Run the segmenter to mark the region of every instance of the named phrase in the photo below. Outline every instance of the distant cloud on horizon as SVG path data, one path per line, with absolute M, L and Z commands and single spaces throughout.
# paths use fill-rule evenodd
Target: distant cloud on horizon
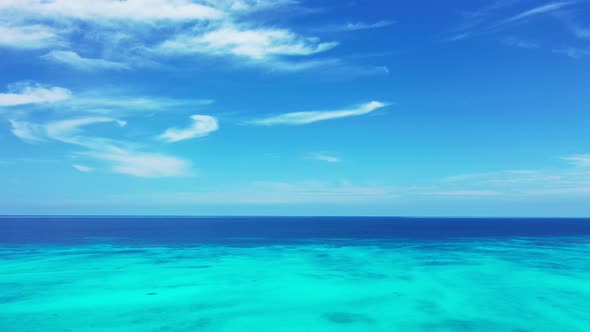
M 306 159 L 319 161 L 331 163 L 340 163 L 344 161 L 339 157 L 333 154 L 326 153 L 322 152 L 314 152 L 316 153 L 311 153 L 306 156 Z
M 590 167 L 590 154 L 578 154 L 580 155 L 574 155 L 561 158 L 577 166 L 584 167 Z

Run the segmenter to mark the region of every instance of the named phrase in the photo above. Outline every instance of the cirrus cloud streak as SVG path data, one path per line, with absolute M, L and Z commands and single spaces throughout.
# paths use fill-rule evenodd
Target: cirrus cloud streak
M 5 106 L 17 106 L 30 104 L 47 103 L 52 103 L 65 100 L 71 98 L 71 91 L 67 89 L 59 87 L 53 87 L 25 82 L 23 83 L 16 83 L 9 86 L 7 93 L 0 93 L 0 107 Z
M 75 52 L 69 51 L 52 51 L 41 57 L 41 58 L 55 63 L 66 65 L 75 69 L 85 71 L 108 70 L 123 70 L 130 69 L 130 66 L 126 64 L 102 59 L 86 58 L 81 56 Z
M 358 105 L 348 109 L 325 111 L 317 111 L 297 112 L 287 113 L 256 120 L 250 123 L 257 125 L 264 126 L 283 125 L 304 125 L 322 121 L 357 116 L 368 114 L 378 109 L 388 106 L 388 104 L 376 101 L 372 101 L 367 103 Z

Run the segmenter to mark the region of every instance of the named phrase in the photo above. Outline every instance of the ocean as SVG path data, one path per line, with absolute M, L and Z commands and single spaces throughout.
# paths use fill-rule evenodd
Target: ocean
M 12 332 L 29 331 L 51 332 L 64 331 L 350 331 L 545 331 L 556 332 L 590 331 L 590 219 L 365 218 L 361 217 L 8 217 L 0 217 L 0 331 Z

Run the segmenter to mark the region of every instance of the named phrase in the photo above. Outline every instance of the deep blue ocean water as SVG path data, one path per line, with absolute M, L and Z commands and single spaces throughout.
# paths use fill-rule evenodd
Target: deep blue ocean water
M 100 241 L 162 243 L 176 244 L 197 243 L 257 242 L 278 243 L 289 241 L 324 239 L 348 239 L 352 240 L 381 239 L 426 239 L 477 238 L 544 237 L 579 236 L 590 235 L 590 219 L 542 218 L 406 218 L 384 217 L 140 217 L 83 217 L 70 216 L 66 217 L 0 217 L 0 243 L 68 243 Z

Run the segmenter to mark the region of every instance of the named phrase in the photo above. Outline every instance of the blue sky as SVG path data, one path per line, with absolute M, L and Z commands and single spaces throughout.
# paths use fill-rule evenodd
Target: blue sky
M 412 216 L 590 216 L 590 5 L 589 1 L 434 1 L 160 0 L 138 1 L 4 0 L 0 4 L 0 214 L 182 214 L 205 215 L 389 215 Z

